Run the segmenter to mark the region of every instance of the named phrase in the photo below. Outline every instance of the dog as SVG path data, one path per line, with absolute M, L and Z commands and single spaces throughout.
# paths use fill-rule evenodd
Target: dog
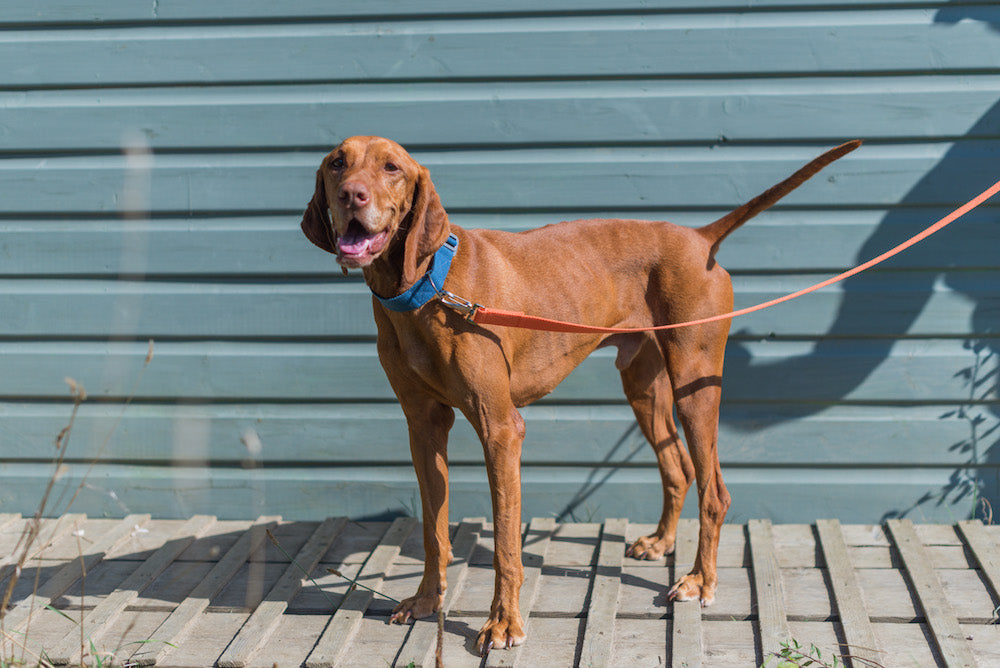
M 520 455 L 526 427 L 518 409 L 550 393 L 588 354 L 603 346 L 617 346 L 616 368 L 640 429 L 655 451 L 665 496 L 657 529 L 626 548 L 630 558 L 653 560 L 672 552 L 682 503 L 692 482 L 697 484 L 700 522 L 697 556 L 692 570 L 671 586 L 668 598 L 712 604 L 717 588 L 716 562 L 720 529 L 732 500 L 722 480 L 717 445 L 724 354 L 729 328 L 728 320 L 668 331 L 601 334 L 556 333 L 476 325 L 441 300 L 450 294 L 490 306 L 605 327 L 640 328 L 729 313 L 734 305 L 730 276 L 714 259 L 721 241 L 747 220 L 772 205 L 825 166 L 861 145 L 857 139 L 828 151 L 785 180 L 721 218 L 699 229 L 662 222 L 619 219 L 577 220 L 517 233 L 452 226 L 427 170 L 394 141 L 378 137 L 350 137 L 323 158 L 301 226 L 309 241 L 335 256 L 342 268 L 360 268 L 372 293 L 379 359 L 407 419 L 412 459 L 421 494 L 425 566 L 417 592 L 396 606 L 389 621 L 402 623 L 436 613 L 442 602 L 451 550 L 449 539 L 447 438 L 458 408 L 482 441 L 493 507 L 495 590 L 489 617 L 476 638 L 480 653 L 521 644 L 526 639 L 518 594 L 522 584 Z M 673 416 L 674 406 L 688 446 L 684 448 Z

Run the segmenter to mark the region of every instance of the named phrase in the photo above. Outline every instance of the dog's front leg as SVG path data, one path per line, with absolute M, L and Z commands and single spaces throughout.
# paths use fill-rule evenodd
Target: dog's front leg
M 513 405 L 506 405 L 499 409 L 495 407 L 479 408 L 477 416 L 468 416 L 472 419 L 479 417 L 477 429 L 482 440 L 493 506 L 495 591 L 490 616 L 478 635 L 477 646 L 480 653 L 485 654 L 493 648 L 507 648 L 522 644 L 526 638 L 519 606 L 519 595 L 524 576 L 521 555 L 521 500 L 520 455 L 525 432 L 523 419 Z
M 454 420 L 454 410 L 430 399 L 422 399 L 410 394 L 400 400 L 407 418 L 412 459 L 419 486 L 422 506 L 425 559 L 423 578 L 415 595 L 402 601 L 393 611 L 390 622 L 405 623 L 410 620 L 432 615 L 440 608 L 446 586 L 446 569 L 451 559 L 451 550 L 449 537 L 447 437 Z

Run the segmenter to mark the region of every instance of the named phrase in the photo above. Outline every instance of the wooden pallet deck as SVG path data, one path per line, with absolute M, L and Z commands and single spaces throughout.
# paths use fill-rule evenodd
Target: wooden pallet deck
M 917 525 L 898 519 L 881 526 L 841 525 L 835 520 L 808 525 L 771 525 L 766 519 L 725 526 L 719 551 L 720 589 L 715 605 L 703 610 L 695 603 L 668 604 L 665 594 L 668 583 L 693 560 L 697 524 L 684 520 L 680 529 L 676 559 L 640 562 L 623 557 L 625 543 L 653 527 L 613 519 L 600 524 L 556 524 L 550 519 L 534 519 L 527 525 L 524 546 L 526 577 L 521 599 L 530 640 L 521 648 L 490 653 L 486 666 L 756 666 L 786 638 L 817 645 L 827 657 L 845 642 L 853 653 L 889 666 L 1000 666 L 1000 591 L 1000 528 L 969 520 L 952 525 Z M 184 520 L 155 520 L 144 514 L 106 520 L 69 515 L 44 521 L 42 540 L 21 574 L 5 616 L 0 658 L 44 653 L 54 663 L 80 663 L 81 637 L 120 663 L 166 666 L 380 666 L 433 665 L 438 625 L 431 619 L 403 626 L 386 624 L 392 600 L 412 594 L 421 574 L 421 533 L 416 519 L 357 523 L 339 517 L 320 522 L 292 522 L 266 516 L 253 521 L 219 521 L 203 515 Z M 489 608 L 493 587 L 491 524 L 473 519 L 453 525 L 455 561 L 450 568 L 442 649 L 445 667 L 483 665 L 471 643 Z M 26 522 L 18 516 L 0 515 L 0 581 L 7 582 L 17 562 L 13 549 Z M 353 589 L 329 567 L 379 591 Z M 318 587 L 303 576 L 308 570 Z M 268 529 L 281 547 L 268 540 Z

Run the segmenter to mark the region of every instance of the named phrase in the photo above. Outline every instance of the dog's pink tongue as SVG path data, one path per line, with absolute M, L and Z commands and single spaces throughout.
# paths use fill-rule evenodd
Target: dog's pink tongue
M 349 229 L 346 234 L 340 237 L 338 243 L 339 249 L 344 253 L 350 255 L 359 255 L 365 253 L 369 248 L 372 238 L 368 235 L 363 230 L 352 225 Z

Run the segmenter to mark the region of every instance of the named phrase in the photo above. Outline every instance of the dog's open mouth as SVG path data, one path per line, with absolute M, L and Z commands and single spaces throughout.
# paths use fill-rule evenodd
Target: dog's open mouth
M 347 231 L 337 239 L 338 261 L 345 266 L 360 267 L 368 265 L 384 248 L 388 240 L 389 233 L 387 229 L 374 233 L 369 233 L 357 219 L 351 219 Z

